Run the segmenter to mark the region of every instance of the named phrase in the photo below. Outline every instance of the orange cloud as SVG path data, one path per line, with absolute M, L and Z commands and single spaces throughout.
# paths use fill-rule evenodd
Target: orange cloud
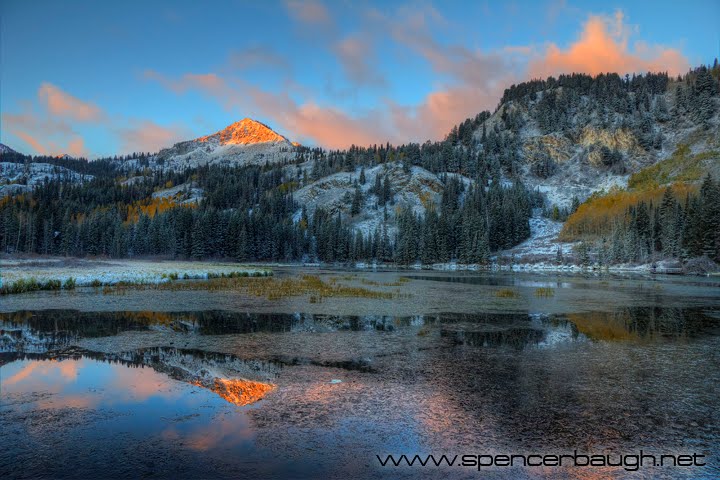
M 192 134 L 185 128 L 175 125 L 167 127 L 158 124 L 149 120 L 137 120 L 130 121 L 128 126 L 124 126 L 116 129 L 116 133 L 121 141 L 120 150 L 123 153 L 142 152 L 156 152 L 162 148 L 171 146 L 179 141 L 188 139 Z
M 82 137 L 77 137 L 77 138 L 70 140 L 68 144 L 67 153 L 74 157 L 86 157 L 87 155 L 85 148 L 84 141 Z
M 305 23 L 316 24 L 327 24 L 331 22 L 330 14 L 324 4 L 316 0 L 287 0 L 285 3 L 287 9 L 290 15 L 297 20 Z
M 27 145 L 32 153 L 43 155 L 69 154 L 74 157 L 89 157 L 84 138 L 74 129 L 79 124 L 93 122 L 93 126 L 105 129 L 115 136 L 120 144 L 120 148 L 110 153 L 155 152 L 178 141 L 189 138 L 190 134 L 188 129 L 178 125 L 162 126 L 150 120 L 137 119 L 118 116 L 111 117 L 102 109 L 94 104 L 69 95 L 54 85 L 44 82 L 38 90 L 37 103 L 23 102 L 21 113 L 2 113 L 5 130 Z M 199 75 L 191 75 L 176 82 L 170 82 L 148 70 L 145 77 L 167 82 L 163 85 L 177 93 L 181 93 L 196 85 L 201 85 L 205 88 L 215 88 L 223 82 L 213 74 Z
M 80 122 L 91 122 L 101 120 L 104 116 L 102 110 L 93 103 L 85 102 L 63 91 L 54 85 L 47 83 L 43 83 L 38 90 L 38 96 L 41 101 L 45 103 L 49 112 L 54 115 L 71 119 Z
M 14 134 L 27 144 L 37 153 L 41 155 L 47 155 L 48 151 L 46 147 L 42 145 L 39 141 L 30 134 L 23 131 L 13 131 Z
M 30 133 L 20 130 L 11 130 L 12 133 L 24 142 L 35 152 L 40 155 L 58 155 L 66 153 L 74 157 L 87 157 L 87 152 L 84 146 L 84 140 L 80 137 L 76 137 L 70 140 L 65 147 L 52 141 L 48 141 L 43 143 Z
M 689 69 L 689 63 L 679 50 L 660 46 L 649 46 L 642 42 L 636 42 L 632 50 L 628 45 L 633 29 L 625 23 L 624 15 L 620 10 L 611 18 L 592 14 L 586 22 L 578 40 L 563 50 L 553 43 L 549 44 L 541 58 L 530 61 L 529 74 L 535 78 L 543 78 L 560 74 L 577 72 L 593 75 L 610 72 L 616 72 L 621 74 L 666 71 L 671 75 L 681 74 Z

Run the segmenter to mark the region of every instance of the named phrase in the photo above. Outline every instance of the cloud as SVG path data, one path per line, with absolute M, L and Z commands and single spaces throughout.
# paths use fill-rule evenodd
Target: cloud
M 129 120 L 127 125 L 114 129 L 120 141 L 120 149 L 122 153 L 143 152 L 156 152 L 162 148 L 171 146 L 179 141 L 188 139 L 191 135 L 188 129 L 182 126 L 176 125 L 166 127 L 149 120 Z
M 271 49 L 263 46 L 253 46 L 241 50 L 232 52 L 229 57 L 228 64 L 234 69 L 244 71 L 255 68 L 267 67 L 285 71 L 291 70 L 288 60 Z
M 338 42 L 333 49 L 343 69 L 348 80 L 355 85 L 366 86 L 386 86 L 385 78 L 379 73 L 375 66 L 370 63 L 373 55 L 370 39 L 366 36 L 357 36 L 349 36 Z
M 63 91 L 54 85 L 47 83 L 42 83 L 38 92 L 38 96 L 41 101 L 45 103 L 49 112 L 56 116 L 68 118 L 80 122 L 93 122 L 101 120 L 104 115 L 101 109 L 92 103 L 85 102 Z
M 625 73 L 634 73 L 666 71 L 672 76 L 688 71 L 689 63 L 687 59 L 679 50 L 658 45 L 650 46 L 643 42 L 636 42 L 633 49 L 629 47 L 629 38 L 638 31 L 626 23 L 622 11 L 617 11 L 614 16 L 590 15 L 585 23 L 578 39 L 564 50 L 553 43 L 547 45 L 543 54 L 529 63 L 529 74 L 535 78 L 542 78 L 552 75 L 577 72 L 593 75 L 610 72 Z
M 190 136 L 189 130 L 179 125 L 163 126 L 146 119 L 136 119 L 119 116 L 111 116 L 98 106 L 70 95 L 51 83 L 43 82 L 38 90 L 36 102 L 23 102 L 20 113 L 7 112 L 2 114 L 4 130 L 13 135 L 26 144 L 32 153 L 43 155 L 68 154 L 75 157 L 89 157 L 85 139 L 77 130 L 78 125 L 83 126 L 92 121 L 93 127 L 107 130 L 119 143 L 119 151 L 105 152 L 107 154 L 123 154 L 142 151 L 154 152 Z M 218 79 L 214 80 L 212 75 L 195 75 L 174 83 L 169 83 L 165 86 L 179 94 L 197 84 L 210 88 L 223 82 Z
M 27 144 L 37 153 L 41 155 L 47 155 L 49 150 L 30 134 L 23 131 L 13 131 L 14 134 Z
M 70 124 L 62 119 L 52 118 L 43 113 L 33 110 L 31 105 L 26 104 L 21 113 L 2 113 L 3 122 L 8 129 L 31 131 L 39 131 L 46 135 L 54 135 L 58 134 L 68 136 L 74 133 Z
M 331 23 L 331 18 L 329 13 L 324 4 L 317 0 L 286 0 L 285 5 L 290 15 L 296 20 L 310 24 L 327 24 Z
M 513 58 L 518 54 L 508 55 L 504 52 L 488 52 L 473 50 L 461 45 L 445 45 L 438 42 L 431 33 L 431 26 L 439 25 L 445 27 L 449 24 L 432 6 L 420 6 L 412 9 L 402 8 L 392 18 L 377 11 L 370 11 L 366 14 L 378 30 L 389 32 L 397 43 L 411 50 L 425 60 L 441 80 L 436 88 L 425 96 L 417 105 L 403 106 L 386 99 L 392 124 L 403 139 L 415 141 L 443 138 L 453 126 L 483 110 L 494 108 L 504 89 L 518 79 L 519 67 Z
M 385 121 L 378 112 L 370 112 L 364 115 L 354 116 L 332 107 L 323 107 L 312 101 L 298 103 L 285 92 L 276 93 L 268 91 L 238 79 L 226 80 L 216 75 L 217 81 L 209 82 L 199 80 L 213 74 L 185 74 L 177 79 L 168 78 L 156 72 L 145 77 L 156 81 L 175 92 L 184 92 L 192 88 L 206 94 L 228 110 L 236 110 L 239 117 L 249 115 L 271 120 L 275 125 L 279 125 L 280 133 L 292 131 L 292 140 L 299 140 L 305 142 L 308 138 L 327 148 L 342 148 L 352 144 L 365 145 L 380 142 L 387 137 L 388 127 Z
M 87 156 L 83 138 L 75 131 L 70 124 L 63 119 L 48 115 L 46 110 L 36 111 L 31 104 L 26 103 L 20 113 L 2 113 L 2 120 L 6 131 L 14 135 L 27 145 L 34 153 L 42 155 L 55 155 L 63 153 L 67 153 L 73 156 L 83 157 Z
M 191 89 L 198 88 L 205 90 L 219 90 L 224 84 L 223 80 L 217 75 L 213 73 L 201 74 L 186 74 L 176 80 L 171 79 L 153 70 L 146 70 L 143 75 L 145 79 L 157 81 L 163 86 L 177 94 L 181 94 L 186 92 Z

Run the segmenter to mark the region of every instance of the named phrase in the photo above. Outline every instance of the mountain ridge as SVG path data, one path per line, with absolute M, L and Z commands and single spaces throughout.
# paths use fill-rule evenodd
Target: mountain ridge
M 162 149 L 150 159 L 156 168 L 169 168 L 176 169 L 191 168 L 203 165 L 220 164 L 247 165 L 251 164 L 282 163 L 292 157 L 292 151 L 297 147 L 292 142 L 263 123 L 247 117 L 214 133 L 191 140 L 179 142 L 170 147 Z
M 246 118 L 215 133 L 175 144 L 155 154 L 103 159 L 93 163 L 92 174 L 102 178 L 82 183 L 70 191 L 80 203 L 68 203 L 55 198 L 62 189 L 33 190 L 40 204 L 47 204 L 55 230 L 67 232 L 43 247 L 44 238 L 7 243 L 4 248 L 36 248 L 68 254 L 163 255 L 198 258 L 230 256 L 240 260 L 318 259 L 328 261 L 392 260 L 401 263 L 484 263 L 495 257 L 544 255 L 554 260 L 571 254 L 575 244 L 556 242 L 562 224 L 586 200 L 610 191 L 678 181 L 699 183 L 705 174 L 720 167 L 720 68 L 699 68 L 676 80 L 662 73 L 623 78 L 616 74 L 592 77 L 580 74 L 523 83 L 509 88 L 495 112 L 482 112 L 454 127 L 444 141 L 397 145 L 383 144 L 339 150 L 295 146 L 262 123 Z M 616 261 L 646 260 L 660 244 L 644 239 L 617 249 Z M 19 224 L 36 215 L 23 211 L 32 204 L 8 202 Z M 85 169 L 78 161 L 37 157 L 32 160 Z M 684 245 L 692 256 L 703 250 L 680 234 L 673 244 Z M 107 238 L 89 238 L 89 234 L 110 229 L 117 238 L 111 244 Z M 622 215 L 605 223 L 612 226 L 630 217 Z M 704 192 L 714 192 L 715 183 L 705 182 Z M 697 219 L 698 208 L 681 214 Z M 622 214 L 635 206 L 628 203 L 618 210 Z M 120 203 L 107 204 L 106 198 L 123 199 Z M 625 229 L 640 238 L 648 233 Z M 77 219 L 66 225 L 58 223 L 64 218 Z M 673 206 L 680 211 L 688 208 L 684 203 Z M 101 225 L 89 229 L 83 221 Z M 16 236 L 28 235 L 26 226 Z

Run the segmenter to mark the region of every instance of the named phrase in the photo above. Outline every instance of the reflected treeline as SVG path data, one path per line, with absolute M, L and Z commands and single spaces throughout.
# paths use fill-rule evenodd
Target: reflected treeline
M 564 315 L 512 314 L 445 314 L 425 318 L 425 323 L 436 322 L 440 324 L 441 336 L 452 339 L 459 344 L 481 347 L 508 347 L 520 349 L 530 346 L 549 345 L 562 341 L 573 341 L 579 339 L 586 339 L 599 341 L 658 340 L 673 340 L 696 337 L 707 334 L 720 333 L 720 315 L 701 308 L 631 307 L 611 312 L 588 312 Z
M 560 315 L 478 313 L 474 314 L 443 313 L 435 315 L 403 317 L 383 316 L 358 316 L 307 314 L 277 314 L 216 311 L 188 312 L 82 312 L 67 310 L 24 311 L 0 314 L 0 352 L 42 353 L 61 350 L 76 344 L 82 339 L 117 335 L 125 331 L 164 330 L 192 335 L 222 335 L 259 333 L 309 333 L 341 331 L 377 331 L 386 332 L 422 326 L 422 335 L 439 330 L 441 338 L 454 338 L 456 343 L 484 347 L 508 346 L 521 349 L 528 345 L 549 345 L 560 341 L 572 341 L 578 338 L 605 341 L 620 341 L 638 339 L 665 339 L 688 338 L 717 331 L 720 320 L 717 314 L 698 308 L 634 307 L 608 312 L 596 312 Z M 342 364 L 325 366 L 365 371 L 373 371 L 368 365 L 352 359 Z M 276 359 L 282 364 L 313 364 L 312 359 L 286 358 Z
M 512 275 L 505 276 L 495 274 L 493 275 L 464 275 L 442 276 L 408 276 L 408 278 L 415 280 L 423 280 L 450 283 L 455 283 L 488 286 L 511 286 L 541 288 L 591 288 L 590 286 L 575 282 L 570 282 L 550 279 L 544 280 L 532 280 Z
M 720 323 L 717 313 L 713 316 L 711 312 L 698 308 L 646 307 L 630 307 L 612 312 L 595 312 L 567 315 L 567 319 L 574 325 L 577 330 L 591 339 L 615 341 L 649 339 L 671 339 L 690 338 L 719 331 Z
M 537 345 L 544 341 L 546 336 L 546 331 L 532 328 L 506 328 L 508 329 L 473 331 L 463 331 L 441 330 L 441 335 L 450 337 L 459 343 L 472 346 L 485 347 L 509 347 L 517 349 L 522 349 L 529 345 Z
M 85 338 L 112 336 L 125 331 L 165 328 L 180 332 L 190 332 L 208 335 L 238 334 L 264 332 L 318 331 L 351 330 L 391 330 L 398 326 L 407 326 L 424 322 L 422 316 L 404 317 L 382 316 L 362 316 L 285 313 L 253 313 L 222 311 L 174 312 L 136 311 L 104 312 L 83 312 L 72 310 L 42 310 L 0 313 L 0 329 L 13 330 L 26 327 L 35 332 L 44 334 L 65 332 L 69 335 Z

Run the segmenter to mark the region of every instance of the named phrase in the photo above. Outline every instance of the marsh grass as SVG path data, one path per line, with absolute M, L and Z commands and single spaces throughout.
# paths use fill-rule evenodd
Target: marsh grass
M 40 281 L 34 277 L 22 278 L 13 282 L 9 282 L 0 286 L 0 295 L 17 294 L 39 291 L 73 290 L 78 286 L 75 278 L 69 277 L 64 281 L 57 279 L 51 279 Z M 82 285 L 98 289 L 102 288 L 103 294 L 118 293 L 121 289 L 149 287 L 158 285 L 156 281 L 151 280 L 121 281 L 111 283 L 95 278 Z M 207 272 L 207 279 L 230 279 L 247 278 L 268 277 L 273 275 L 272 270 L 249 271 L 234 271 L 226 273 Z M 160 278 L 163 282 L 159 284 L 173 283 L 180 278 L 178 272 L 172 272 L 168 274 L 163 273 Z M 185 273 L 182 278 L 186 280 L 205 280 L 205 276 L 191 276 Z
M 21 279 L 11 283 L 3 285 L 0 289 L 0 295 L 17 294 L 38 291 L 54 291 L 61 290 L 63 286 L 62 282 L 57 279 L 52 279 L 44 281 L 39 281 L 33 277 L 28 279 Z
M 515 290 L 505 288 L 507 289 L 501 289 L 496 292 L 496 297 L 501 298 L 519 298 L 520 294 Z
M 550 287 L 540 287 L 535 290 L 535 296 L 541 298 L 545 298 L 554 297 L 555 293 L 554 289 Z
M 325 298 L 344 297 L 378 299 L 390 299 L 407 298 L 410 294 L 404 294 L 397 290 L 391 292 L 370 290 L 362 287 L 349 286 L 338 283 L 337 279 L 324 281 L 317 275 L 302 275 L 298 277 L 277 279 L 272 277 L 254 277 L 250 275 L 243 275 L 237 276 L 227 275 L 225 276 L 214 276 L 206 280 L 187 282 L 169 282 L 154 284 L 117 284 L 112 291 L 113 294 L 124 294 L 127 289 L 154 289 L 168 291 L 233 291 L 257 297 L 264 297 L 271 301 L 275 301 L 290 297 L 307 296 L 310 303 L 322 303 Z
M 374 286 L 395 287 L 399 287 L 410 281 L 411 279 L 407 277 L 399 277 L 396 281 L 392 282 L 387 282 L 383 283 L 367 279 L 361 279 L 361 283 L 365 285 Z

